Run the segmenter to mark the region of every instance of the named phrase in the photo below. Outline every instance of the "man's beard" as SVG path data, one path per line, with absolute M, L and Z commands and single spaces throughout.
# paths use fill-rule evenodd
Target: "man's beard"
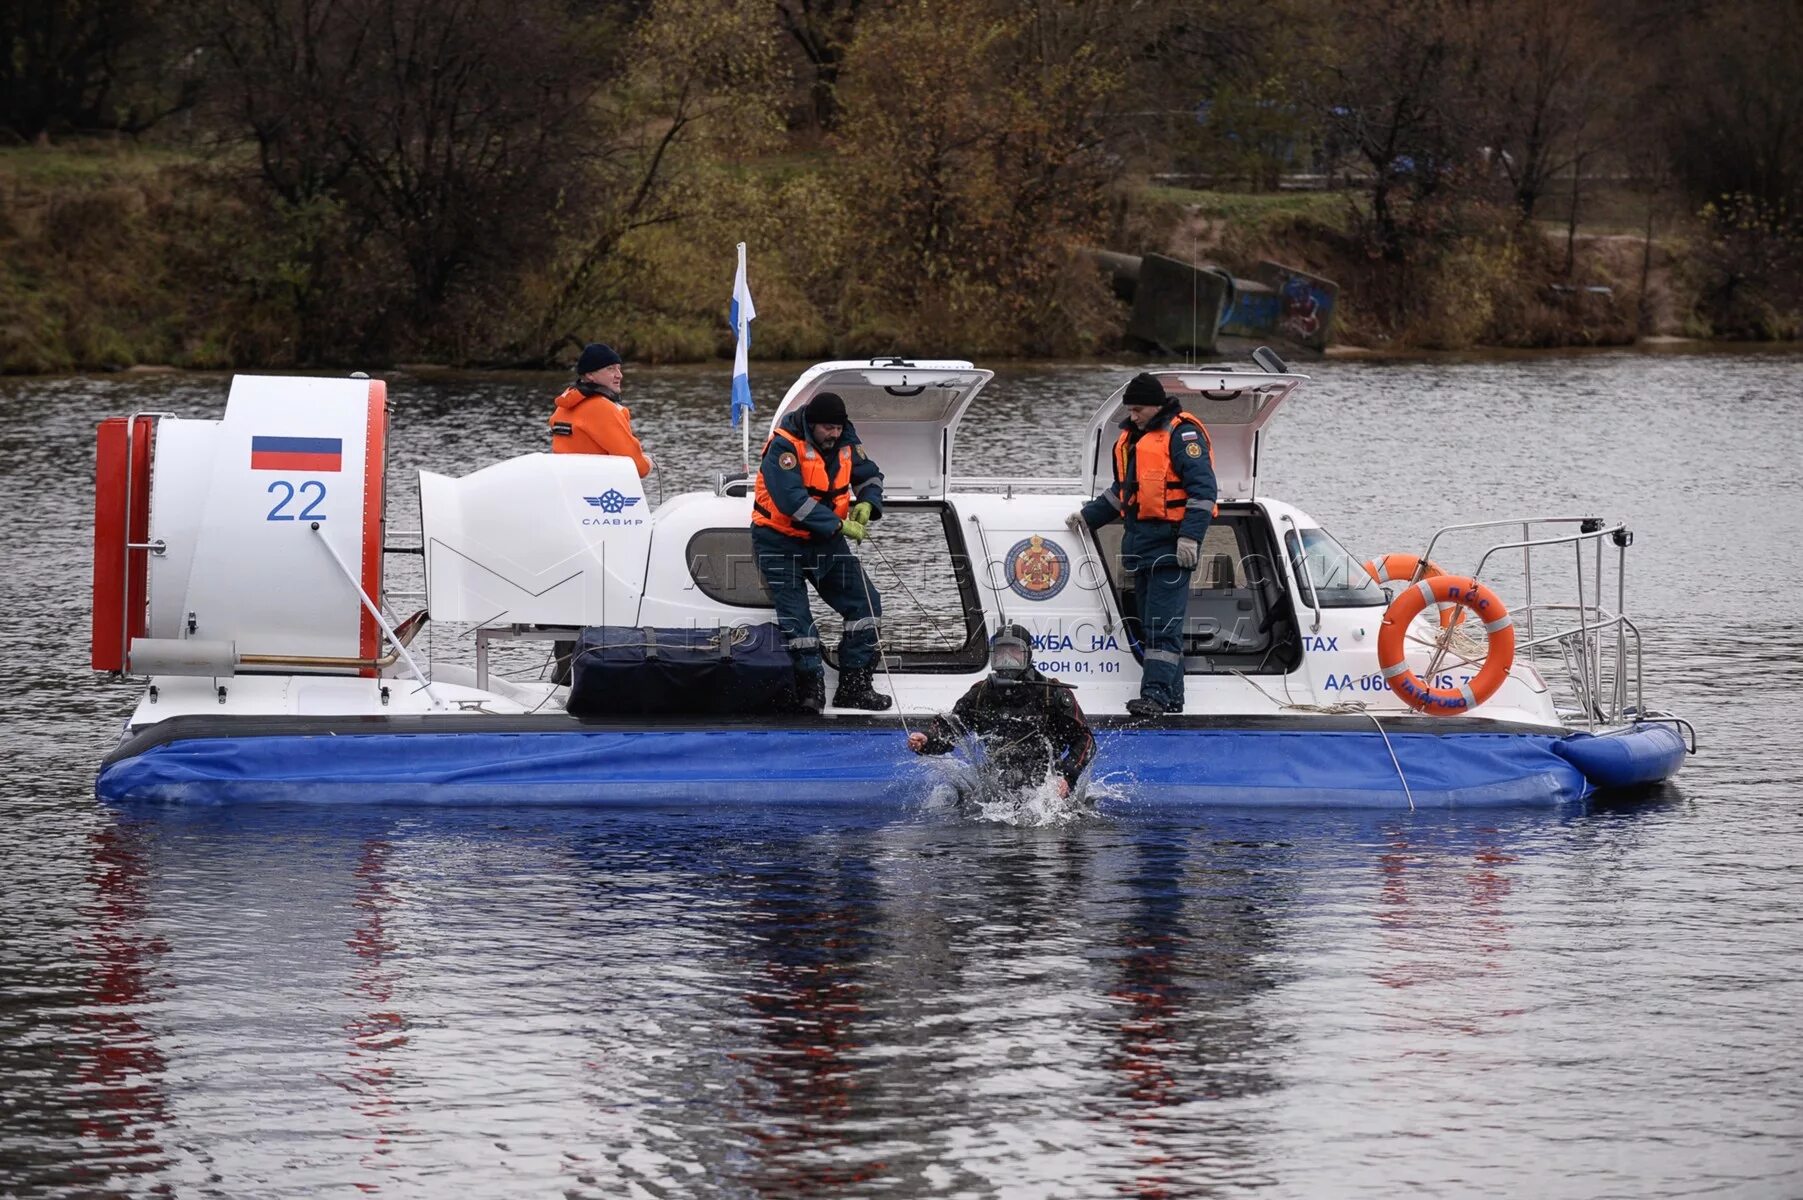
M 838 437 L 826 437 L 822 435 L 814 434 L 813 440 L 817 447 L 824 452 L 831 451 L 837 445 Z

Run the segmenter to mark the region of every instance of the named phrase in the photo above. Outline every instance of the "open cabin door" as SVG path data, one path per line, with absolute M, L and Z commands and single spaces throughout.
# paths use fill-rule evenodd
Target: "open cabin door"
M 1291 393 L 1309 377 L 1251 371 L 1183 369 L 1153 371 L 1168 395 L 1177 397 L 1184 409 L 1201 419 L 1208 430 L 1220 501 L 1251 500 L 1256 490 L 1260 432 Z M 1093 416 L 1084 445 L 1083 469 L 1089 494 L 1096 495 L 1113 482 L 1113 447 L 1127 410 L 1120 400 L 1126 388 L 1125 382 L 1109 396 Z
M 844 400 L 849 418 L 870 457 L 882 471 L 885 498 L 944 499 L 950 470 L 956 427 L 974 397 L 994 374 L 974 367 L 969 362 L 944 360 L 910 362 L 897 358 L 819 364 L 806 371 L 789 390 L 773 416 L 772 429 L 822 391 L 836 393 Z

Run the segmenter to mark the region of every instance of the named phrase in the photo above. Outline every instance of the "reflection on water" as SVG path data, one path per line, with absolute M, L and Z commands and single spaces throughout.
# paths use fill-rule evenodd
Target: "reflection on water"
M 148 925 L 146 850 L 139 828 L 112 826 L 92 834 L 91 901 L 85 906 L 83 928 L 76 945 L 90 964 L 86 996 L 72 1030 L 84 1046 L 73 1092 L 83 1101 L 77 1111 L 81 1139 L 102 1149 L 103 1159 L 74 1174 L 71 1181 L 97 1186 L 116 1175 L 152 1175 L 167 1164 L 162 1141 L 169 1118 L 162 1082 L 167 1060 L 140 1018 L 153 992 L 159 960 L 169 949 L 167 941 Z
M 1626 515 L 1637 532 L 1628 585 L 1649 640 L 1648 695 L 1697 721 L 1705 749 L 1673 787 L 1641 804 L 1562 814 L 1171 813 L 1110 779 L 1095 813 L 956 808 L 738 812 L 104 809 L 90 799 L 93 773 L 133 695 L 85 673 L 89 426 L 99 410 L 218 411 L 225 380 L 193 377 L 0 383 L 0 527 L 15 558 L 0 580 L 7 611 L 0 885 L 0 1193 L 16 1194 L 310 1195 L 347 1190 L 426 1195 L 1031 1196 L 1794 1195 L 1803 1189 L 1798 890 L 1797 624 L 1783 615 L 1800 554 L 1776 514 L 1794 509 L 1803 449 L 1802 357 L 1786 353 L 1699 359 L 1612 355 L 1380 366 L 1323 365 L 1264 447 L 1265 490 L 1303 504 L 1357 556 L 1409 549 L 1492 494 L 1557 511 Z M 396 380 L 395 526 L 407 528 L 414 503 L 403 464 L 459 473 L 540 444 L 550 377 Z M 1005 367 L 961 438 L 961 471 L 1048 474 L 1070 469 L 1065 430 L 1130 367 Z M 736 457 L 719 372 L 633 374 L 635 415 L 673 490 L 700 485 Z M 1398 438 L 1434 486 L 1396 485 Z M 759 378 L 766 414 L 780 379 Z

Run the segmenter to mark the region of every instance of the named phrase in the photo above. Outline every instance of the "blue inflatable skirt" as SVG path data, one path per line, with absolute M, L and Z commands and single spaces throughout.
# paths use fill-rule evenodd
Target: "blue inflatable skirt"
M 279 721 L 264 722 L 255 735 L 219 736 L 221 722 L 174 732 L 153 727 L 124 744 L 103 766 L 95 790 L 105 801 L 206 804 L 267 801 L 333 803 L 656 805 L 804 805 L 902 803 L 926 797 L 944 776 L 944 766 L 909 753 L 897 723 L 854 718 L 799 727 L 647 728 L 556 722 L 518 732 L 424 726 L 410 731 L 283 732 Z M 1666 777 L 1678 767 L 1669 747 L 1599 736 L 1585 742 L 1607 743 L 1600 768 L 1569 738 L 1534 731 L 1419 732 L 1386 724 L 1387 736 L 1367 726 L 1312 729 L 1111 726 L 1102 722 L 1091 786 L 1104 800 L 1142 806 L 1442 807 L 1555 806 L 1581 802 L 1600 786 Z

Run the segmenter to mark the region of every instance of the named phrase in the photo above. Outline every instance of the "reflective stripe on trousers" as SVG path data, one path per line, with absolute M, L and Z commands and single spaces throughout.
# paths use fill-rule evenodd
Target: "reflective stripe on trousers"
M 1182 633 L 1188 606 L 1190 573 L 1166 558 L 1162 564 L 1138 569 L 1133 572 L 1136 604 L 1140 622 L 1143 656 L 1141 696 L 1180 709 L 1184 696 L 1184 676 L 1182 662 Z

